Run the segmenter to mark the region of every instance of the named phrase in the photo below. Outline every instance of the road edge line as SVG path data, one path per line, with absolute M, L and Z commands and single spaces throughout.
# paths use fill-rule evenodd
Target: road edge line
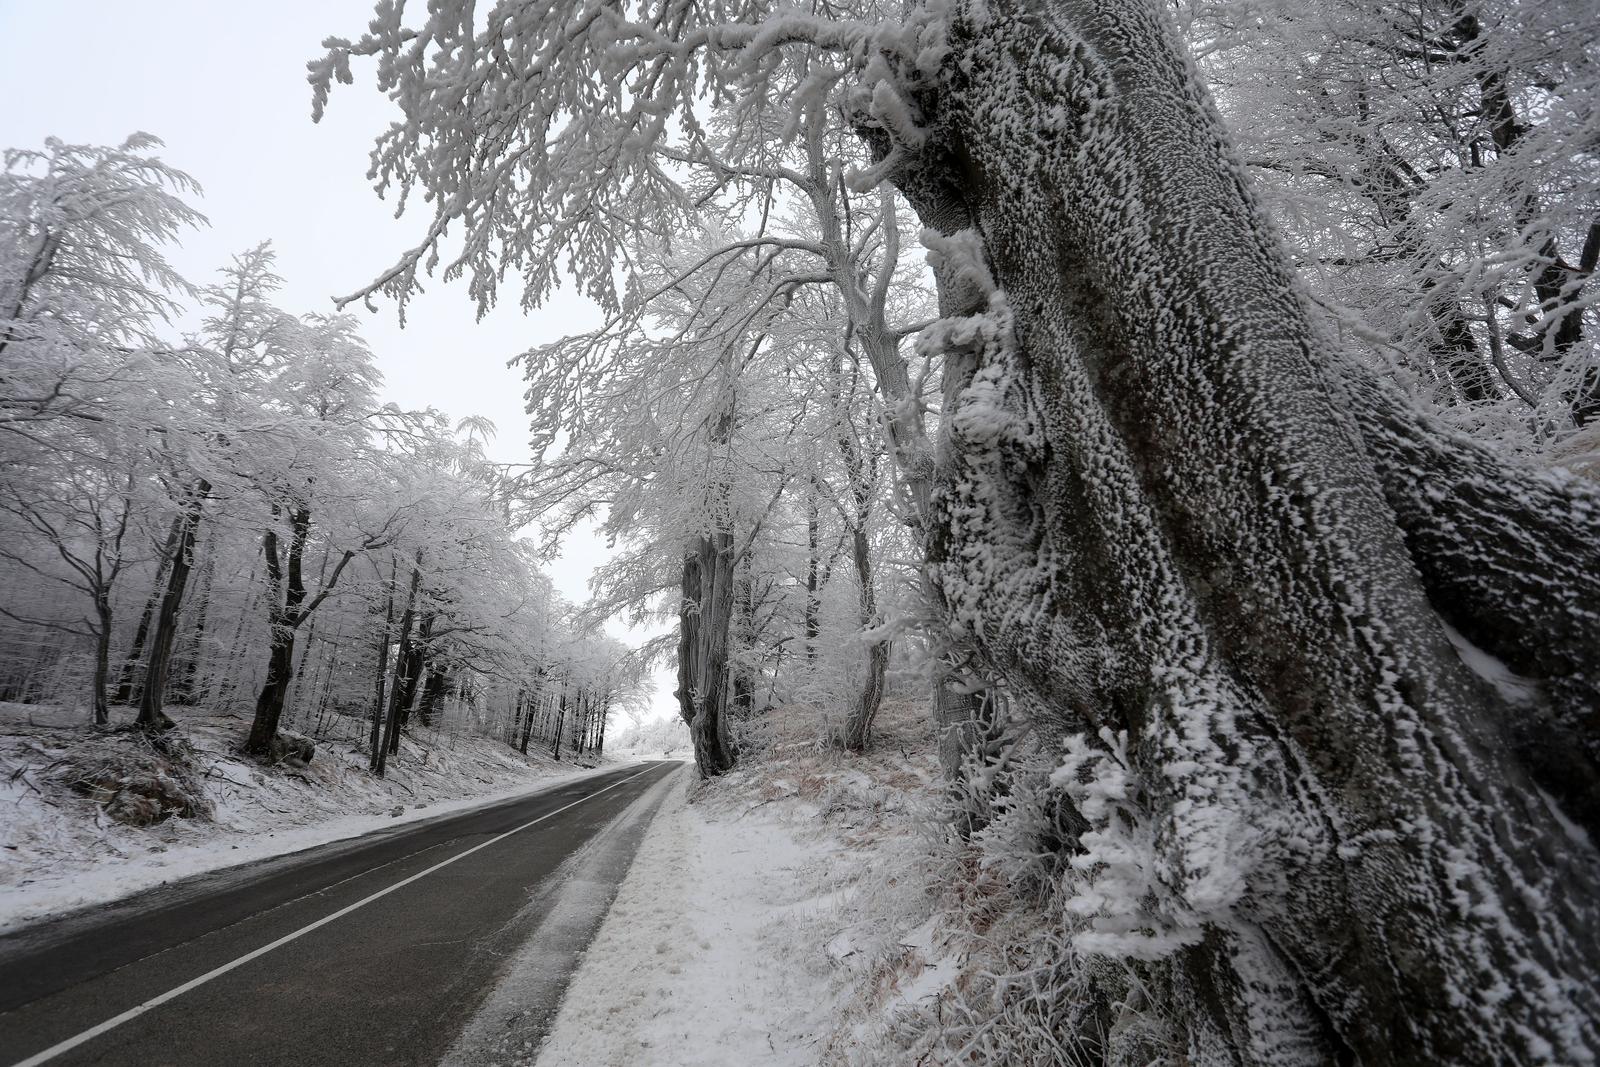
M 461 852 L 222 965 L 16 1063 L 11 1067 L 37 1067 L 190 991 L 240 967 L 424 877 L 565 811 L 658 769 L 654 766 L 616 782 Z

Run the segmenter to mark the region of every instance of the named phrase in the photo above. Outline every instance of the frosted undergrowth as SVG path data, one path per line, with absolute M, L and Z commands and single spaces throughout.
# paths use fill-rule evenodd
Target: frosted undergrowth
M 795 840 L 791 852 L 813 856 L 745 891 L 776 894 L 760 947 L 771 965 L 812 988 L 794 1004 L 773 1006 L 782 1032 L 812 1034 L 814 1062 L 847 1067 L 904 1067 L 964 1063 L 1048 1066 L 1098 1061 L 1111 1048 L 1123 1062 L 1176 1063 L 1174 1029 L 1142 976 L 1169 950 L 1190 940 L 1188 928 L 1158 921 L 1153 911 L 1151 831 L 1140 816 L 1123 738 L 1097 743 L 1044 748 L 1028 735 L 996 730 L 998 761 L 971 767 L 965 791 L 977 793 L 989 819 L 964 839 L 949 832 L 951 794 L 941 775 L 926 706 L 919 700 L 888 703 L 870 752 L 854 757 L 818 743 L 826 716 L 819 709 L 791 708 L 767 717 L 737 771 L 699 790 L 693 807 L 728 840 Z M 689 896 L 708 912 L 742 907 L 708 874 Z
M 1087 921 L 1087 927 L 1074 937 L 1074 945 L 1081 951 L 1119 958 L 1160 959 L 1201 938 L 1199 926 L 1165 921 L 1148 906 L 1159 893 L 1156 878 L 1157 856 L 1153 834 L 1138 810 L 1138 774 L 1131 768 L 1127 734 L 1101 729 L 1102 747 L 1091 745 L 1082 734 L 1066 738 L 1066 756 L 1049 778 L 1050 785 L 1065 791 L 1090 827 L 1078 837 L 1079 852 L 1071 858 L 1074 890 L 1065 902 L 1066 911 Z
M 570 990 L 540 1063 L 739 1065 L 751 1062 L 842 1067 L 926 1067 L 933 1064 L 1000 1064 L 1037 1067 L 1096 1062 L 1179 1064 L 1164 994 L 1146 988 L 1167 950 L 1188 940 L 1187 930 L 1155 918 L 1150 836 L 1121 737 L 1048 746 L 1002 725 L 963 789 L 989 816 L 965 838 L 950 832 L 952 793 L 943 778 L 925 700 L 886 701 L 872 747 L 858 756 L 825 745 L 827 713 L 815 705 L 777 709 L 743 732 L 741 765 L 715 782 L 695 785 L 664 807 Z
M 1141 967 L 1188 940 L 1187 930 L 1161 925 L 1148 909 L 1153 898 L 1150 832 L 1139 815 L 1123 738 L 1112 738 L 1104 748 L 1077 739 L 1062 753 L 1039 746 L 1025 734 L 1012 734 L 999 761 L 970 765 L 961 792 L 978 792 L 991 818 L 963 841 L 932 825 L 922 841 L 932 903 L 926 937 L 899 939 L 917 951 L 890 951 L 846 978 L 855 984 L 833 1062 L 855 1065 L 1000 1064 L 1040 1067 L 1107 1061 L 1150 1064 L 1181 1063 L 1162 998 L 1147 993 Z M 909 982 L 915 996 L 899 994 Z

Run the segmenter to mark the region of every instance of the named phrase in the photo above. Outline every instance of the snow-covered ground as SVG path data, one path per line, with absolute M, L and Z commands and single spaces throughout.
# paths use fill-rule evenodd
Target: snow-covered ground
M 36 705 L 0 704 L 0 933 L 66 910 L 114 900 L 169 881 L 363 834 L 373 829 L 489 803 L 593 772 L 534 753 L 524 757 L 502 742 L 486 738 L 423 733 L 424 745 L 406 737 L 384 780 L 367 773 L 365 756 L 346 745 L 320 745 L 313 761 L 302 767 L 266 767 L 233 751 L 249 725 L 243 717 L 184 709 L 180 730 L 192 748 L 193 778 L 213 808 L 211 817 L 170 817 L 152 826 L 131 826 L 107 816 L 104 790 L 97 798 L 71 786 L 88 764 L 124 756 L 137 741 L 135 735 L 84 731 L 81 714 Z
M 625 728 L 612 739 L 608 739 L 607 752 L 616 758 L 642 759 L 679 759 L 693 761 L 693 749 L 687 726 L 678 715 L 669 716 Z
M 663 805 L 579 970 L 537 1060 L 542 1067 L 648 1065 L 655 1067 L 745 1067 L 750 1064 L 881 1063 L 887 1027 L 933 1009 L 952 970 L 936 913 L 938 765 L 924 711 L 919 705 L 886 707 L 873 751 L 859 758 L 818 746 L 820 719 L 798 708 L 775 715 L 775 734 L 734 773 L 708 785 L 688 779 Z

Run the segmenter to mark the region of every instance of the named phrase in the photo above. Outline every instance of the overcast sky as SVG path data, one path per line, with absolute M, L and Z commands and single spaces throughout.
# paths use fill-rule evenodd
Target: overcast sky
M 354 37 L 364 29 L 373 7 L 371 0 L 283 0 L 247 5 L 218 0 L 0 0 L 0 83 L 9 106 L 0 110 L 0 147 L 36 147 L 50 135 L 72 143 L 111 144 L 142 130 L 165 140 L 164 160 L 197 178 L 206 193 L 197 205 L 211 222 L 170 252 L 173 263 L 190 281 L 206 281 L 232 255 L 270 238 L 277 253 L 277 271 L 286 281 L 278 303 L 292 312 L 331 311 L 331 297 L 347 294 L 384 270 L 429 221 L 417 213 L 396 221 L 365 178 L 371 139 L 391 121 L 391 107 L 359 70 L 355 86 L 339 87 L 321 124 L 312 124 L 305 66 L 328 35 Z M 480 414 L 495 421 L 501 434 L 490 452 L 498 460 L 516 462 L 528 459 L 519 375 L 505 366 L 510 357 L 531 346 L 594 325 L 598 312 L 569 289 L 557 293 L 545 309 L 524 317 L 512 297 L 480 323 L 464 286 L 434 283 L 408 307 L 406 329 L 400 330 L 392 305 L 371 314 L 354 306 L 385 377 L 385 398 L 407 407 L 435 406 L 455 418 Z M 599 539 L 584 536 L 550 569 L 559 589 L 573 601 L 585 600 L 587 575 L 606 553 Z M 654 710 L 671 713 L 670 683 L 663 671 L 657 681 Z M 641 638 L 613 623 L 612 631 L 633 643 Z

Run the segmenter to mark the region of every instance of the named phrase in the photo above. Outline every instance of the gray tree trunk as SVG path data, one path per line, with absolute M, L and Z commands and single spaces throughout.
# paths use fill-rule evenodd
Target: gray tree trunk
M 729 486 L 715 481 L 708 489 L 706 504 L 708 530 L 693 538 L 685 554 L 681 586 L 677 697 L 680 713 L 689 728 L 700 776 L 708 778 L 723 774 L 734 766 L 735 754 L 728 733 L 730 674 L 729 650 L 735 595 L 735 550 L 726 509 Z M 733 429 L 732 370 L 728 369 L 729 405 L 714 417 L 709 438 L 713 450 L 726 447 Z
M 552 748 L 552 755 L 555 760 L 560 761 L 562 732 L 565 721 L 568 704 L 567 694 L 569 685 L 563 681 L 559 695 L 553 733 Z
M 807 526 L 807 560 L 803 626 L 805 645 L 805 659 L 808 666 L 814 665 L 817 658 L 817 644 L 820 633 L 821 590 L 824 582 L 820 538 L 821 532 L 816 483 L 814 478 L 808 489 L 806 504 Z
M 847 749 L 854 752 L 864 751 L 870 743 L 872 729 L 882 702 L 890 647 L 887 641 L 874 637 L 867 640 L 867 669 L 860 689 L 856 694 L 840 736 L 840 743 Z M 864 528 L 857 527 L 852 534 L 852 549 L 859 587 L 860 622 L 868 631 L 881 625 L 883 621 L 878 611 L 868 542 Z
M 167 568 L 175 551 L 181 520 L 175 519 L 170 529 L 158 566 L 155 582 L 136 628 L 132 644 L 123 661 L 115 694 L 111 702 L 118 705 L 127 705 L 133 702 L 136 691 L 136 680 L 155 613 L 161 600 L 161 591 L 165 588 Z
M 874 576 L 867 530 L 872 504 L 872 486 L 866 458 L 849 433 L 840 433 L 837 443 L 850 480 L 853 512 L 849 519 L 852 555 L 857 578 L 860 625 L 869 635 L 866 640 L 867 666 L 861 687 L 855 695 L 839 738 L 843 747 L 854 752 L 864 752 L 870 741 L 872 728 L 881 706 L 889 653 L 888 643 L 871 632 L 881 626 L 883 621 L 878 611 Z
M 91 682 L 92 722 L 97 725 L 109 725 L 108 685 L 110 673 L 110 646 L 112 634 L 113 612 L 108 589 L 101 588 L 96 590 L 93 597 L 96 614 L 96 622 L 93 676 Z
M 872 367 L 876 386 L 885 405 L 884 434 L 905 492 L 917 538 L 929 549 L 935 534 L 931 524 L 931 501 L 936 475 L 935 450 L 921 415 L 920 399 L 913 395 L 909 365 L 900 350 L 900 338 L 889 329 L 885 311 L 892 271 L 875 280 L 864 276 L 861 259 L 852 253 L 845 237 L 835 190 L 837 176 L 829 174 L 829 180 L 815 183 L 809 193 L 816 216 L 819 242 L 831 249 L 833 282 L 849 314 L 853 334 Z M 937 648 L 932 679 L 932 716 L 939 739 L 940 761 L 948 779 L 956 778 L 979 729 L 975 718 L 981 701 L 972 688 L 973 657 L 968 646 L 940 624 L 930 634 Z M 898 258 L 898 232 L 892 196 L 883 198 L 885 257 L 891 264 Z M 932 621 L 942 622 L 945 617 L 938 584 L 923 574 L 923 593 Z M 813 174 L 826 173 L 821 166 L 820 126 L 809 129 Z M 945 291 L 940 291 L 941 312 L 947 313 Z
M 263 536 L 263 553 L 269 576 L 268 590 L 269 654 L 266 678 L 258 696 L 251 728 L 244 747 L 249 754 L 268 759 L 273 757 L 274 744 L 293 674 L 296 631 L 303 618 L 301 611 L 306 595 L 302 573 L 303 553 L 310 531 L 310 513 L 304 506 L 290 510 L 290 539 L 286 560 L 280 557 L 278 532 L 270 526 Z
M 196 595 L 189 598 L 196 603 L 195 623 L 187 645 L 187 652 L 169 685 L 169 702 L 181 705 L 191 705 L 195 703 L 196 683 L 204 654 L 211 589 L 215 573 L 216 555 L 214 551 L 207 555 L 201 573 Z
M 211 490 L 210 482 L 201 477 L 191 488 L 179 521 L 177 542 L 167 572 L 167 582 L 158 611 L 141 693 L 137 721 L 141 727 L 157 729 L 173 725 L 164 710 L 168 677 L 179 612 L 193 565 L 197 534 L 203 505 Z
M 732 535 L 720 530 L 698 537 L 684 561 L 680 618 L 678 701 L 681 715 L 689 727 L 701 776 L 715 777 L 733 768 L 734 756 L 727 728 L 729 681 L 728 649 L 733 607 L 734 571 Z
M 1563 635 L 1548 670 L 1582 680 L 1571 658 L 1600 646 L 1592 603 L 1575 611 L 1539 580 L 1552 574 L 1541 537 L 1594 567 L 1594 499 L 1520 473 L 1472 517 L 1482 531 L 1507 508 L 1483 591 L 1452 565 L 1482 563 L 1479 544 L 1447 529 L 1450 515 L 1471 510 L 1444 480 L 1460 452 L 1385 431 L 1351 384 L 1361 373 L 1313 330 L 1298 287 L 1206 96 L 1154 0 L 1066 0 L 1046 7 L 1004 0 L 955 8 L 941 80 L 910 99 L 928 136 L 903 152 L 895 177 L 938 240 L 948 378 L 932 519 L 930 573 L 948 610 L 1047 737 L 1128 735 L 1130 769 L 1154 847 L 1147 924 L 1173 933 L 1138 964 L 1180 1022 L 1195 1064 L 1590 1062 L 1600 1050 L 1600 929 L 1592 887 L 1600 882 L 1600 858 L 1540 793 L 1511 709 L 1453 648 L 1440 616 L 1474 621 L 1493 652 L 1525 648 L 1524 666 L 1539 662 L 1537 622 Z M 1404 444 L 1433 453 L 1422 471 L 1410 466 Z
M 375 642 L 374 698 L 370 717 L 369 738 L 369 770 L 376 773 L 378 769 L 386 698 L 388 663 L 388 652 L 394 618 L 394 604 L 398 564 L 398 557 L 392 556 L 383 624 L 377 635 Z
M 374 772 L 380 777 L 385 776 L 388 755 L 398 754 L 402 714 L 404 710 L 404 674 L 409 663 L 417 597 L 421 577 L 420 566 L 424 551 L 419 547 L 414 555 L 412 572 L 396 638 L 397 644 L 393 674 L 389 682 L 388 706 L 382 740 L 375 754 Z

